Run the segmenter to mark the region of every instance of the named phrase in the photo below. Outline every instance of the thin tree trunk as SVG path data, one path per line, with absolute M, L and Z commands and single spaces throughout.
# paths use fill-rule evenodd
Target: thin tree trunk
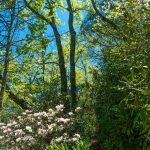
M 75 62 L 75 57 L 76 41 L 76 34 L 75 30 L 73 26 L 73 20 L 74 16 L 73 15 L 73 11 L 72 6 L 70 0 L 67 0 L 68 7 L 69 13 L 69 18 L 68 22 L 71 39 L 70 37 L 70 78 L 71 92 L 72 108 L 74 108 L 75 107 L 77 102 L 76 97 L 76 77 Z
M 57 50 L 58 50 L 59 62 L 60 73 L 61 79 L 61 90 L 62 94 L 66 95 L 68 93 L 67 86 L 67 78 L 65 64 L 64 56 L 63 51 L 61 40 L 61 38 L 56 25 L 54 19 L 51 26 L 52 27 L 54 34 L 56 42 Z
M 67 83 L 67 75 L 66 71 L 65 62 L 64 56 L 63 49 L 61 41 L 61 37 L 57 28 L 53 12 L 53 9 L 50 4 L 50 15 L 53 16 L 51 21 L 50 24 L 53 30 L 56 42 L 57 49 L 58 53 L 59 63 L 60 72 L 61 82 L 61 91 L 63 98 L 66 112 L 67 111 L 71 110 L 70 109 L 70 105 L 68 100 L 66 96 L 67 96 L 68 92 Z
M 6 87 L 7 77 L 9 62 L 10 55 L 11 43 L 11 36 L 12 28 L 13 20 L 13 16 L 11 16 L 10 26 L 9 27 L 8 31 L 7 44 L 5 56 L 4 69 L 2 79 L 2 84 L 0 94 L 0 109 L 2 109 L 2 106 L 4 94 Z

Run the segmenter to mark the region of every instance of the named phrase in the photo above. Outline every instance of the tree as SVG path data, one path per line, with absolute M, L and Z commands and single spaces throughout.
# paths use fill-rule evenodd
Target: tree
M 95 95 L 96 105 L 95 103 L 96 109 L 97 120 L 99 127 L 98 136 L 100 141 L 103 145 L 104 149 L 145 149 L 149 143 L 149 109 L 149 78 L 148 76 L 149 72 L 149 51 L 148 47 L 149 43 L 149 29 L 148 27 L 149 23 L 148 18 L 149 14 L 147 8 L 148 7 L 147 2 L 142 2 L 138 0 L 125 2 L 120 1 L 110 2 L 109 5 L 104 4 L 102 5 L 97 5 L 93 2 L 93 6 L 96 13 L 91 24 L 88 24 L 89 29 L 89 33 L 96 36 L 91 37 L 87 36 L 88 40 L 92 44 L 94 41 L 97 54 L 99 69 L 102 73 L 97 72 L 94 76 L 95 91 Z M 113 24 L 110 21 L 114 23 L 118 26 L 115 29 Z M 100 8 L 106 9 L 103 13 Z M 106 7 L 108 6 L 114 6 L 112 7 Z
M 18 104 L 22 106 L 24 108 L 26 108 L 26 105 L 23 99 L 18 98 L 11 90 L 7 83 L 8 72 L 9 70 L 9 65 L 11 57 L 11 53 L 13 52 L 14 48 L 14 37 L 18 30 L 20 23 L 18 16 L 20 12 L 20 7 L 18 10 L 17 8 L 16 1 L 14 0 L 15 1 L 7 2 L 9 1 L 1 2 L 2 3 L 1 7 L 0 22 L 2 28 L 1 29 L 1 35 L 0 35 L 2 38 L 0 42 L 1 44 L 2 50 L 4 50 L 4 67 L 3 72 L 4 73 L 0 74 L 0 78 L 2 81 L 1 85 L 0 98 L 0 108 L 2 108 L 2 104 L 4 96 L 5 89 L 6 90 L 8 90 L 9 96 L 12 99 Z M 19 3 L 18 6 L 19 8 Z
M 72 106 L 74 109 L 76 105 L 76 80 L 75 62 L 75 58 L 76 44 L 76 34 L 75 30 L 73 26 L 74 22 L 73 23 L 74 15 L 74 11 L 72 7 L 72 5 L 70 1 L 71 0 L 67 0 L 68 7 L 69 13 L 69 18 L 68 22 L 70 34 L 71 38 L 70 36 L 70 78 L 71 90 Z
M 57 49 L 58 51 L 59 61 L 59 65 L 61 81 L 61 90 L 62 94 L 66 94 L 65 95 L 68 93 L 67 88 L 67 80 L 65 64 L 63 50 L 61 40 L 60 33 L 59 33 L 57 28 L 55 16 L 54 11 L 56 9 L 55 6 L 55 2 L 46 0 L 46 8 L 48 8 L 49 12 L 48 16 L 46 17 L 38 12 L 35 8 L 30 5 L 26 0 L 24 0 L 25 5 L 40 19 L 44 21 L 48 24 L 50 25 L 53 30 L 56 42 Z M 36 2 L 39 3 L 44 3 L 42 2 Z M 45 6 L 45 3 L 44 4 Z
M 59 60 L 59 66 L 60 72 L 62 95 L 63 93 L 67 94 L 68 93 L 67 86 L 67 79 L 65 63 L 64 49 L 63 48 L 62 38 L 58 30 L 57 25 L 59 21 L 59 19 L 56 15 L 58 10 L 68 11 L 69 13 L 69 17 L 68 22 L 70 37 L 70 78 L 70 90 L 72 103 L 72 107 L 74 107 L 75 106 L 77 102 L 76 97 L 76 80 L 75 61 L 76 41 L 76 32 L 74 28 L 75 20 L 80 20 L 76 17 L 79 16 L 80 16 L 81 10 L 85 7 L 81 3 L 67 0 L 67 4 L 65 4 L 65 1 L 55 1 L 47 0 L 46 2 L 36 1 L 38 2 L 31 1 L 33 2 L 28 2 L 25 0 L 24 1 L 25 5 L 29 8 L 29 10 L 33 12 L 37 18 L 43 21 L 47 24 L 51 26 L 52 29 L 55 37 L 58 54 Z M 68 103 L 67 101 L 66 106 Z M 42 7 L 37 7 L 40 6 Z M 43 12 L 40 11 L 42 10 Z

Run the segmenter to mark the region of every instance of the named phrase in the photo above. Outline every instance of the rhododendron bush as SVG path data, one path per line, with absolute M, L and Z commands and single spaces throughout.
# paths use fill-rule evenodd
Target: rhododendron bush
M 6 124 L 4 123 L 0 123 L 0 147 L 12 150 L 20 149 L 27 150 L 31 149 L 35 150 L 40 149 L 46 149 L 49 145 L 53 145 L 59 143 L 73 143 L 79 140 L 80 139 L 80 135 L 76 133 L 71 135 L 68 134 L 68 130 L 71 126 L 73 124 L 74 118 L 74 114 L 71 112 L 65 115 L 63 111 L 64 107 L 63 105 L 57 105 L 54 109 L 50 109 L 46 112 L 44 112 L 46 111 L 33 113 L 32 111 L 27 110 L 20 115 L 16 119 L 12 120 Z M 76 111 L 80 111 L 80 108 L 77 108 Z

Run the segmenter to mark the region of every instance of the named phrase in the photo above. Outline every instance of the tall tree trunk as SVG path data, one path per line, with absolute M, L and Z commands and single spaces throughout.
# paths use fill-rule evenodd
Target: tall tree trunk
M 52 8 L 50 4 L 50 15 L 53 16 L 51 20 L 50 24 L 53 30 L 55 38 L 57 48 L 59 61 L 60 74 L 61 80 L 61 91 L 63 98 L 66 112 L 67 111 L 71 110 L 70 109 L 70 105 L 68 100 L 66 96 L 68 94 L 67 81 L 67 75 L 66 71 L 65 62 L 63 50 L 61 39 L 61 37 L 59 31 L 58 31 L 54 16 L 53 9 L 53 5 Z
M 59 62 L 60 73 L 61 79 L 61 90 L 62 94 L 66 95 L 68 93 L 67 86 L 67 78 L 65 64 L 64 56 L 63 51 L 61 40 L 61 38 L 56 25 L 54 19 L 53 19 L 51 27 L 52 27 L 54 34 L 56 42 L 57 50 L 58 50 Z
M 7 76 L 8 69 L 9 63 L 10 54 L 11 44 L 11 34 L 12 30 L 13 18 L 14 17 L 13 14 L 12 14 L 10 23 L 8 31 L 7 42 L 6 51 L 5 56 L 4 69 L 2 79 L 2 85 L 1 83 L 2 87 L 1 85 L 0 98 L 0 109 L 2 109 L 2 106 L 4 94 L 6 88 Z
M 67 85 L 67 76 L 66 72 L 65 63 L 63 51 L 61 40 L 60 34 L 59 33 L 55 22 L 55 18 L 53 16 L 51 20 L 48 19 L 33 8 L 32 8 L 26 0 L 24 0 L 25 5 L 39 18 L 44 21 L 47 21 L 45 22 L 49 23 L 53 30 L 56 42 L 57 50 L 58 50 L 59 64 L 60 73 L 61 83 L 61 90 L 62 94 L 67 95 L 68 91 L 67 88 L 68 90 Z M 49 1 L 46 1 L 49 3 L 50 10 L 50 14 L 51 16 L 55 15 L 53 13 L 53 5 L 52 7 Z
M 52 18 L 52 22 L 51 26 L 53 30 L 55 37 L 57 49 L 58 53 L 59 61 L 60 74 L 61 80 L 61 91 L 63 98 L 66 112 L 67 111 L 71 110 L 70 109 L 70 104 L 66 96 L 68 94 L 67 81 L 67 75 L 65 65 L 64 55 L 61 41 L 61 38 L 56 25 L 55 22 L 54 18 Z
M 74 16 L 73 15 L 73 11 L 72 6 L 70 0 L 67 0 L 68 7 L 69 13 L 69 18 L 68 22 L 71 39 L 70 37 L 70 78 L 71 92 L 72 108 L 74 108 L 75 107 L 77 102 L 76 97 L 76 78 L 75 63 L 75 57 L 76 41 L 76 34 L 75 30 L 73 26 L 73 20 Z

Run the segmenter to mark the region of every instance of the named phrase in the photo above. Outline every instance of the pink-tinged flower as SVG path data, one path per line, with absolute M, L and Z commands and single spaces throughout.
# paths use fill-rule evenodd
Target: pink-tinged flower
M 55 107 L 57 111 L 63 111 L 64 107 L 65 106 L 61 104 L 59 105 L 58 105 Z
M 68 114 L 69 116 L 73 116 L 74 115 L 73 112 L 69 112 Z
M 3 133 L 7 133 L 13 131 L 9 128 L 8 128 L 4 130 Z
M 33 116 L 33 114 L 28 114 L 27 118 L 28 116 L 29 118 Z
M 31 110 L 27 110 L 24 112 L 28 113 L 32 113 L 32 111 Z
M 17 123 L 18 122 L 14 121 L 13 120 L 12 125 L 16 125 Z
M 13 126 L 16 128 L 19 128 L 20 126 L 20 124 L 18 124 Z
M 47 117 L 48 116 L 46 112 L 42 112 L 42 116 Z
M 48 111 L 49 113 L 53 113 L 54 112 L 53 109 L 49 109 Z
M 48 116 L 49 119 L 53 119 L 51 118 L 54 117 L 56 113 L 57 112 L 52 111 L 54 112 L 49 113 Z
M 54 140 L 58 143 L 62 141 L 63 140 L 63 136 L 57 138 Z
M 24 133 L 22 129 L 18 129 L 14 131 L 15 133 L 15 135 L 20 135 Z
M 2 126 L 0 129 L 3 130 L 7 129 L 7 126 Z
M 81 109 L 81 107 L 77 107 L 75 110 L 75 112 L 79 112 Z
M 23 122 L 24 121 L 22 117 L 21 119 L 20 117 L 19 122 Z
M 26 136 L 21 139 L 24 141 L 30 141 L 30 142 L 35 139 L 31 136 Z
M 41 122 L 37 122 L 37 125 L 41 125 L 42 123 Z
M 0 140 L 4 139 L 4 136 L 0 136 Z
M 34 117 L 38 117 L 39 115 L 39 113 L 34 113 L 33 115 Z
M 5 124 L 4 123 L 0 123 L 0 126 L 4 126 Z
M 57 125 L 54 123 L 50 125 L 48 125 L 48 129 L 49 131 L 53 131 L 53 128 Z
M 11 127 L 12 125 L 12 123 L 8 123 L 7 126 L 7 127 Z
M 71 139 L 73 140 L 71 141 L 75 142 L 79 140 L 79 139 L 75 137 Z
M 13 131 L 9 128 L 6 130 L 9 132 Z
M 43 129 L 38 129 L 38 133 L 39 135 L 43 135 L 47 134 L 47 130 Z
M 80 137 L 80 135 L 76 133 L 74 136 L 75 137 L 79 139 Z
M 21 119 L 21 116 L 16 117 L 19 119 Z
M 71 120 L 67 118 L 68 119 L 62 118 L 58 118 L 57 121 L 60 122 L 64 123 L 65 124 L 69 122 Z
M 43 112 L 34 113 L 29 111 L 30 110 L 25 111 L 22 115 L 17 117 L 17 120 L 13 120 L 6 125 L 7 124 L 1 123 L 0 124 L 0 132 L 3 132 L 1 133 L 6 135 L 4 136 L 0 136 L 0 140 L 2 140 L 4 144 L 8 144 L 15 150 L 24 149 L 28 149 L 31 144 L 37 144 L 37 140 L 43 140 L 38 142 L 44 142 L 45 136 L 46 138 L 49 134 L 51 140 L 50 142 L 56 144 L 54 143 L 65 142 L 71 142 L 76 141 L 80 139 L 80 135 L 76 134 L 71 137 L 68 136 L 66 132 L 65 134 L 64 131 L 67 131 L 68 125 L 72 125 L 70 124 L 73 120 L 71 118 L 74 114 L 71 112 L 68 113 L 69 118 L 64 118 L 61 115 L 64 108 L 64 106 L 62 105 L 58 105 L 55 110 L 51 109 L 48 110 L 48 112 L 43 111 Z M 75 109 L 78 111 L 82 109 L 79 107 Z M 34 134 L 34 137 L 30 136 Z M 63 129 L 65 128 L 66 130 Z
M 28 113 L 24 112 L 23 111 L 22 115 L 26 115 Z
M 19 138 L 16 139 L 16 142 L 20 142 L 21 140 L 20 136 Z
M 25 129 L 30 132 L 32 132 L 32 128 L 30 126 L 26 126 L 26 128 Z

